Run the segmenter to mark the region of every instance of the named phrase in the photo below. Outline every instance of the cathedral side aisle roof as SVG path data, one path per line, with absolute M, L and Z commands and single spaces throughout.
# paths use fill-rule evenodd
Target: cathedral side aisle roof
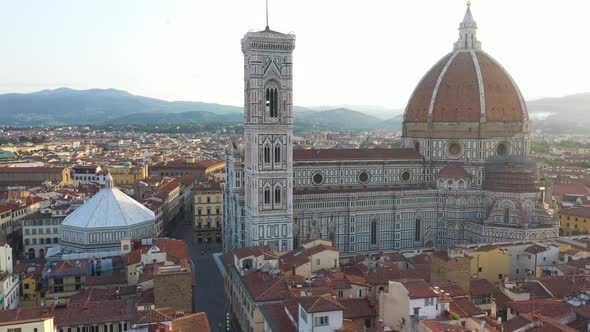
M 391 149 L 313 149 L 309 150 L 301 149 L 293 149 L 293 157 L 294 161 L 306 161 L 329 160 L 369 160 L 404 159 L 423 159 L 423 156 L 415 150 L 410 148 L 395 148 Z

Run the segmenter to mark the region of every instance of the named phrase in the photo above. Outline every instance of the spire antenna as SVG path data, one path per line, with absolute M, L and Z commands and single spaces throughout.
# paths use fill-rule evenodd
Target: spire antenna
M 266 30 L 269 30 L 268 15 L 268 0 L 266 0 Z

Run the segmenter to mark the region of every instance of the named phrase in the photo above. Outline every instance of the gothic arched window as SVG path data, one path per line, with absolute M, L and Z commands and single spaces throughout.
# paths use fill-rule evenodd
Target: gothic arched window
M 281 162 L 281 149 L 280 145 L 275 145 L 274 150 L 274 162 L 278 164 L 279 163 Z
M 509 223 L 509 215 L 510 209 L 507 207 L 505 207 L 504 210 L 504 223 Z
M 270 197 L 271 195 L 270 188 L 265 188 L 264 191 L 264 204 L 270 204 L 271 200 Z
M 266 164 L 270 163 L 271 158 L 270 155 L 271 151 L 270 150 L 270 146 L 266 145 L 264 147 L 264 154 L 263 152 L 264 158 L 263 157 L 265 165 Z
M 421 227 L 421 221 L 418 217 L 415 221 L 415 241 L 420 241 Z
M 281 202 L 281 189 L 280 187 L 276 187 L 275 190 L 274 200 L 275 204 L 280 204 Z
M 372 220 L 371 223 L 371 244 L 376 244 L 377 242 L 377 220 Z
M 271 118 L 275 118 L 278 117 L 278 92 L 276 88 L 267 88 L 265 94 L 265 104 L 266 114 L 270 116 Z

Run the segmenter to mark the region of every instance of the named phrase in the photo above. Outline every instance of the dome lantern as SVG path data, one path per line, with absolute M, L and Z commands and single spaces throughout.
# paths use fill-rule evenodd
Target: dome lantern
M 477 29 L 477 25 L 472 15 L 470 8 L 470 3 L 468 0 L 467 5 L 467 9 L 463 20 L 460 24 L 459 29 L 459 39 L 454 45 L 454 50 L 481 50 L 481 42 L 477 40 L 476 33 Z
M 105 188 L 110 189 L 112 189 L 114 187 L 113 182 L 114 184 L 113 178 L 110 173 L 107 173 L 106 177 L 105 175 Z

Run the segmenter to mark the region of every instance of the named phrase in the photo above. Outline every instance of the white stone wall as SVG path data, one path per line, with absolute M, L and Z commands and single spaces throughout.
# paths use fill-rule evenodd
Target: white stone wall
M 242 40 L 242 50 L 244 54 L 245 103 L 244 120 L 244 160 L 245 242 L 245 246 L 268 245 L 278 251 L 288 251 L 293 248 L 292 211 L 293 207 L 292 132 L 293 117 L 292 110 L 292 54 L 295 44 L 295 36 L 265 30 L 246 34 Z M 270 91 L 273 99 L 266 103 Z M 274 116 L 272 109 L 276 110 Z

